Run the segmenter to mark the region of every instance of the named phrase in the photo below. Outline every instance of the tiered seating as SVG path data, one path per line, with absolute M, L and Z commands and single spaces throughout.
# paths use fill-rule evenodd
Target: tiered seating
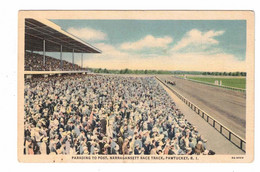
M 82 68 L 78 65 L 77 64 L 73 65 L 73 64 L 64 60 L 62 60 L 63 64 L 63 68 L 61 70 L 60 67 L 60 60 L 49 56 L 45 56 L 46 58 L 46 63 L 44 67 L 43 60 L 43 55 L 36 53 L 34 53 L 26 52 L 25 56 L 25 60 L 24 67 L 25 71 L 62 71 L 60 70 L 66 71 L 85 70 L 87 69 Z

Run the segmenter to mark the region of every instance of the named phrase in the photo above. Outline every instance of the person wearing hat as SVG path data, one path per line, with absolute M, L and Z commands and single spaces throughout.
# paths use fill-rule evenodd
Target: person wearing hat
M 188 147 L 186 147 L 186 155 L 191 155 L 192 153 L 192 148 Z
M 157 155 L 157 149 L 153 144 L 151 147 L 150 155 Z
M 193 138 L 189 138 L 189 143 L 188 147 L 189 147 L 193 149 L 195 149 L 195 147 L 196 143 L 194 143 L 194 139 Z
M 148 140 L 147 139 L 144 143 L 144 148 L 143 146 L 144 150 L 144 154 L 146 155 L 149 155 L 151 150 L 151 146 Z
M 163 152 L 160 148 L 157 152 L 158 155 L 163 155 Z
M 65 153 L 66 155 L 70 155 L 71 145 L 71 140 L 72 139 L 68 138 L 67 139 L 65 142 Z
M 47 155 L 47 149 L 48 145 L 47 147 L 48 137 L 45 137 L 42 139 L 42 143 L 40 145 L 40 153 L 44 155 Z
M 118 155 L 119 153 L 119 146 L 117 145 L 113 148 L 112 147 L 112 151 L 111 154 L 114 155 Z
M 142 139 L 141 135 L 139 135 L 135 137 L 135 140 L 134 145 L 139 144 L 139 148 L 143 147 L 142 146 L 142 140 L 140 139 Z
M 57 154 L 56 149 L 56 143 L 54 143 L 50 145 L 50 153 L 54 153 Z
M 119 133 L 118 135 L 118 142 L 117 142 L 119 146 L 119 151 L 121 155 L 123 151 L 122 152 L 123 148 L 122 150 L 124 141 L 121 135 Z
M 93 155 L 97 155 L 99 151 L 99 150 L 96 146 L 94 149 Z
M 203 149 L 202 141 L 199 141 L 197 145 L 195 147 L 195 154 L 199 155 L 204 152 L 204 147 Z
M 174 145 L 171 145 L 169 151 L 168 150 L 168 155 L 175 155 L 176 153 L 175 154 L 175 149 Z
M 206 150 L 206 147 L 207 139 L 206 139 L 203 137 L 201 137 L 201 139 L 204 150 Z
M 170 127 L 172 128 L 168 131 L 168 137 L 171 139 L 176 136 L 175 135 L 174 127 Z
M 28 136 L 25 138 L 25 144 L 24 145 L 25 147 L 24 154 L 29 154 L 29 146 L 32 142 L 31 138 Z
M 28 155 L 34 155 L 34 152 L 33 148 L 34 146 L 32 142 L 28 145 Z
M 129 147 L 128 149 L 129 140 L 126 138 L 123 143 L 122 148 L 122 154 L 124 155 L 128 155 L 129 153 Z
M 140 154 L 139 149 L 140 149 L 139 144 L 136 144 L 134 150 L 134 155 L 139 155 Z
M 89 155 L 88 149 L 89 148 L 85 147 L 83 149 L 83 154 L 85 155 Z
M 163 150 L 163 154 L 166 155 L 168 155 L 169 154 L 170 146 L 169 144 L 166 144 Z

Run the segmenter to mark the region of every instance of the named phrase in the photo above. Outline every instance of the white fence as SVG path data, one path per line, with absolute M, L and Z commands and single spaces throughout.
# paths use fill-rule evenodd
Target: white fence
M 169 89 L 179 98 L 194 111 L 200 116 L 208 123 L 214 128 L 227 139 L 236 146 L 243 151 L 246 152 L 246 141 L 236 134 L 231 130 L 225 126 L 208 114 L 201 109 L 193 103 L 179 93 L 177 91 L 170 87 L 156 76 L 155 76 L 157 80 L 161 82 L 163 84 Z

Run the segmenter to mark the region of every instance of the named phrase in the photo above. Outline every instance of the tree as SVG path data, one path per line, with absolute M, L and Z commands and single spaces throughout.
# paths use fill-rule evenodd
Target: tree
M 127 68 L 122 72 L 125 74 L 127 74 L 129 70 Z
M 109 72 L 105 67 L 104 72 L 105 73 L 109 73 Z

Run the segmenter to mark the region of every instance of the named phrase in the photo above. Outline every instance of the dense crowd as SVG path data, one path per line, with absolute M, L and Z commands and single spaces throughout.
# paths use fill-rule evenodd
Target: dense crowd
M 195 126 L 188 122 L 164 89 L 153 77 L 130 77 L 108 76 L 86 76 L 82 75 L 74 76 L 66 76 L 47 78 L 38 78 L 30 82 L 25 84 L 24 99 L 24 154 L 45 154 L 86 155 L 115 155 L 119 154 L 128 155 L 172 155 L 211 154 L 212 152 L 207 150 L 206 145 L 207 141 L 198 132 Z
M 43 55 L 35 53 L 27 52 L 26 52 L 25 56 L 25 60 L 24 67 L 25 71 L 61 71 L 61 69 L 60 60 L 49 56 L 45 56 L 45 65 L 44 67 L 43 59 Z M 78 65 L 77 64 L 73 65 L 74 64 L 67 61 L 63 60 L 62 61 L 63 65 L 62 70 L 65 71 L 86 70 L 83 68 L 82 68 Z

